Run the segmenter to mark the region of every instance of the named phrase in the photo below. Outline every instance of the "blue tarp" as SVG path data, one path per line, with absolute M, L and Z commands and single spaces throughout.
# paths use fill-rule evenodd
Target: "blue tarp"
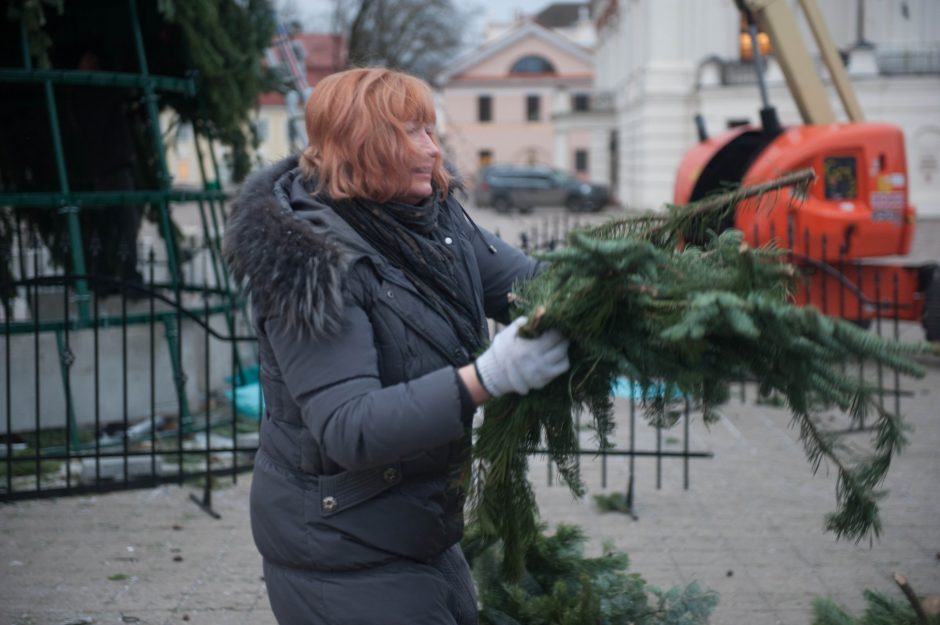
M 225 391 L 226 397 L 235 404 L 237 413 L 242 416 L 258 420 L 264 409 L 264 404 L 260 384 L 255 382 L 236 387 L 233 392 L 230 388 Z
M 665 392 L 665 386 L 660 383 L 653 384 L 645 388 L 639 384 L 625 377 L 620 377 L 612 387 L 611 392 L 615 397 L 629 399 L 631 398 L 637 401 L 650 400 L 663 396 Z M 674 387 L 671 399 L 682 399 L 682 394 Z
M 234 388 L 225 390 L 226 398 L 235 404 L 237 414 L 258 421 L 264 410 L 263 396 L 259 382 L 258 367 L 250 367 L 243 370 L 238 381 L 243 383 Z M 230 376 L 225 382 L 232 384 L 237 380 Z

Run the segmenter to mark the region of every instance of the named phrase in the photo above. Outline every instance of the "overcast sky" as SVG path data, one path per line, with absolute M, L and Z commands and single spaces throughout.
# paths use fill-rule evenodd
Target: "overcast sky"
M 503 22 L 511 20 L 515 9 L 521 10 L 525 14 L 534 14 L 553 3 L 547 0 L 476 0 L 471 3 L 482 8 L 488 21 L 496 21 Z
M 511 20 L 515 10 L 519 10 L 528 15 L 534 14 L 552 3 L 552 0 L 455 0 L 458 6 L 481 16 L 472 27 L 480 33 L 486 21 L 506 22 Z M 278 4 L 292 4 L 303 14 L 306 27 L 312 30 L 328 30 L 330 23 L 330 17 L 333 5 L 333 0 L 278 0 Z M 475 6 L 479 10 L 472 10 Z

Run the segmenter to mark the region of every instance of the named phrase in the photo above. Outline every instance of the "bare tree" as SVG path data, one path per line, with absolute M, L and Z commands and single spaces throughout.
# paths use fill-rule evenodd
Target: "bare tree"
M 348 44 L 348 64 L 352 66 L 379 65 L 407 72 L 431 81 L 460 50 L 471 15 L 458 9 L 452 0 L 358 0 L 351 2 L 337 0 L 334 6 L 334 23 L 338 31 L 346 33 Z

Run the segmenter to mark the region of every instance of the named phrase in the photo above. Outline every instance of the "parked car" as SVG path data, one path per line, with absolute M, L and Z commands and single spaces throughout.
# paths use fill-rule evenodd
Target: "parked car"
M 515 208 L 524 213 L 531 212 L 536 206 L 565 206 L 573 212 L 599 211 L 609 202 L 609 188 L 605 185 L 581 182 L 567 172 L 540 165 L 493 165 L 480 169 L 474 197 L 477 206 L 490 206 L 503 213 Z

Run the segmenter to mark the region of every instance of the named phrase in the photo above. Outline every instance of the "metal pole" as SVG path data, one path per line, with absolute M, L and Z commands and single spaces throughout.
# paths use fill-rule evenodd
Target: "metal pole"
M 150 79 L 142 33 L 140 26 L 136 0 L 128 0 L 131 17 L 131 22 L 140 72 L 145 81 L 144 96 L 158 170 L 157 172 L 160 188 L 165 191 L 170 188 L 170 180 L 163 147 L 154 82 Z M 177 299 L 176 305 L 180 305 L 180 280 L 174 234 L 167 199 L 159 201 L 161 223 L 167 254 L 167 266 Z
M 66 195 L 70 192 L 66 164 L 52 80 L 47 78 L 43 83 L 55 159 L 60 191 Z M 60 213 L 65 215 L 70 238 L 73 273 L 79 276 L 84 276 L 86 272 L 83 250 L 80 224 L 78 216 L 79 206 L 72 205 L 60 208 Z M 75 281 L 78 296 L 79 312 L 82 321 L 87 321 L 89 314 L 87 302 L 87 282 L 83 277 Z M 25 18 L 22 18 L 20 24 L 25 69 L 32 70 L 32 61 L 29 54 Z

